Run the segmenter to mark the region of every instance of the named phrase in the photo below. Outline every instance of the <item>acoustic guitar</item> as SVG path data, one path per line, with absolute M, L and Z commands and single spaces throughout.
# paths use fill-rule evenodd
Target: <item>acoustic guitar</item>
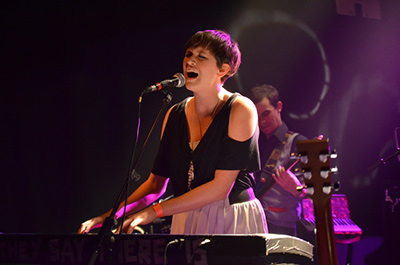
M 300 158 L 300 164 L 304 175 L 305 187 L 307 190 L 307 195 L 312 199 L 314 207 L 314 212 L 316 224 L 316 240 L 319 264 L 322 265 L 336 265 L 338 264 L 335 240 L 335 236 L 333 226 L 331 204 L 331 199 L 333 191 L 333 186 L 331 183 L 331 173 L 330 164 L 331 154 L 328 139 L 314 139 L 297 142 L 297 147 Z

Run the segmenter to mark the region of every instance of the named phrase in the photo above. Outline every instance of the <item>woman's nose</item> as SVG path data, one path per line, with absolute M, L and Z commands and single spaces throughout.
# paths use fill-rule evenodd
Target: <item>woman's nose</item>
M 187 65 L 194 66 L 196 64 L 195 60 L 192 56 L 191 58 L 189 58 L 187 63 L 189 64 Z

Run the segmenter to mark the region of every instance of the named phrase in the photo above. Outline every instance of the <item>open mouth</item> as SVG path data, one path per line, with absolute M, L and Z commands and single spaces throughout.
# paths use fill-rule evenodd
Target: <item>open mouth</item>
M 196 78 L 198 75 L 198 73 L 192 72 L 187 72 L 187 76 L 190 78 Z

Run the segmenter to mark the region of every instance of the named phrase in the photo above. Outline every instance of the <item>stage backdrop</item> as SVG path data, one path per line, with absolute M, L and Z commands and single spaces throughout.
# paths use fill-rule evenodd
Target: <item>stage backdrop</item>
M 339 193 L 347 194 L 352 219 L 363 229 L 365 235 L 383 236 L 387 231 L 389 222 L 400 210 L 398 205 L 391 213 L 385 200 L 385 191 L 394 189 L 400 182 L 400 162 L 396 156 L 385 164 L 376 163 L 396 151 L 394 129 L 400 126 L 400 15 L 399 1 L 361 1 L 363 5 L 346 1 L 281 0 L 277 1 L 121 1 L 105 4 L 97 1 L 91 4 L 73 3 L 69 1 L 2 1 L 0 5 L 1 33 L 1 139 L 0 232 L 75 233 L 81 222 L 111 208 L 127 176 L 138 125 L 138 101 L 140 93 L 146 87 L 182 71 L 185 42 L 198 30 L 221 29 L 228 31 L 239 42 L 243 61 L 237 76 L 226 83 L 227 89 L 247 95 L 256 84 L 272 84 L 280 90 L 283 103 L 283 118 L 290 128 L 312 138 L 321 134 L 330 139 L 331 148 L 337 150 L 338 158 L 333 162 L 340 170 L 333 180 L 341 182 Z M 164 94 L 156 91 L 143 97 L 138 145 L 139 150 L 163 102 Z M 132 190 L 148 177 L 158 146 L 161 121 L 157 126 L 137 167 L 141 179 L 131 184 Z M 173 99 L 169 107 L 191 94 L 184 88 L 173 90 Z

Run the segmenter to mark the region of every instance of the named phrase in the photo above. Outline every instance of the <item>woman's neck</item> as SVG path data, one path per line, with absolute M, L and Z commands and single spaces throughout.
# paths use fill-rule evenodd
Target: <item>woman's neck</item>
M 224 96 L 225 96 L 227 92 L 221 85 L 219 88 L 211 92 L 207 93 L 204 90 L 204 93 L 194 93 L 194 97 L 193 99 L 195 102 L 194 106 L 195 106 L 197 114 L 202 117 L 210 116 L 215 112 L 216 106 L 220 105 L 220 102 L 224 100 Z

